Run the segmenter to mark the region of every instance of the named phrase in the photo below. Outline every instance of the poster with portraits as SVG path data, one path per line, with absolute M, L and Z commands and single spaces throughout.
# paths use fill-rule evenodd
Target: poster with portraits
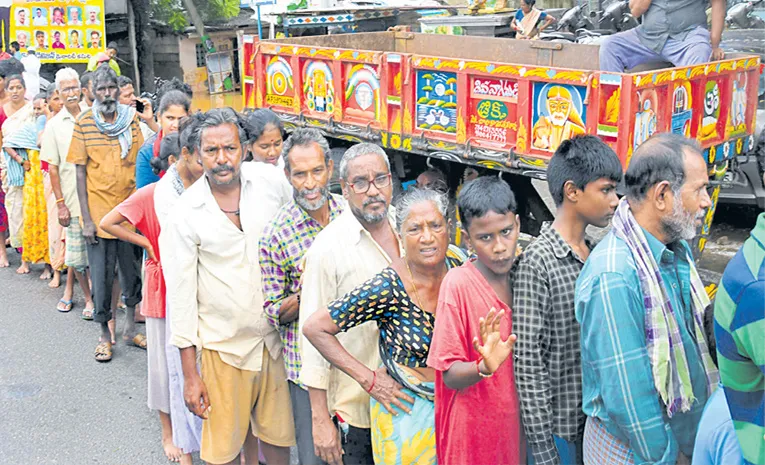
M 10 27 L 9 39 L 19 43 L 21 53 L 26 54 L 27 50 L 33 49 L 42 63 L 70 63 L 87 62 L 93 55 L 105 50 L 105 35 L 104 4 L 103 0 L 95 0 L 63 1 L 59 0 L 39 1 L 14 0 L 11 6 L 9 19 Z

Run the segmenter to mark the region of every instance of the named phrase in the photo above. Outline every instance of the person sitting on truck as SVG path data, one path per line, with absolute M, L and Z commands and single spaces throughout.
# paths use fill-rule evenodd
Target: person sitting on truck
M 706 0 L 629 0 L 631 12 L 636 19 L 642 17 L 642 26 L 609 36 L 600 44 L 600 70 L 620 73 L 645 63 L 655 61 L 668 61 L 678 68 L 711 61 L 723 60 L 725 54 L 720 47 L 726 12 L 726 2 L 722 0 L 710 0 L 712 13 L 711 32 L 707 29 Z
M 536 39 L 542 29 L 543 30 L 555 22 L 556 20 L 553 16 L 549 15 L 545 12 L 535 8 L 536 0 L 520 0 L 520 9 L 518 9 L 511 23 L 511 28 L 516 31 L 516 39 Z

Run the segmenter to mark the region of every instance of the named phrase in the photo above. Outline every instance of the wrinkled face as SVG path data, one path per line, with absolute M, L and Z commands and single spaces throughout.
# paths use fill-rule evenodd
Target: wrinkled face
M 569 117 L 571 109 L 571 101 L 561 97 L 556 97 L 548 99 L 547 104 L 548 112 L 549 112 L 552 123 L 557 126 L 562 126 L 565 124 Z
M 341 180 L 344 195 L 347 200 L 352 211 L 359 220 L 369 224 L 376 224 L 386 219 L 392 196 L 391 173 L 385 161 L 380 155 L 374 154 L 360 156 L 348 162 L 346 179 Z
M 279 128 L 271 125 L 266 127 L 261 136 L 251 145 L 254 161 L 268 163 L 273 165 L 277 165 L 279 157 L 281 153 L 282 143 L 282 134 Z
M 578 191 L 578 200 L 576 208 L 579 214 L 586 219 L 587 223 L 602 228 L 608 226 L 613 216 L 618 205 L 619 199 L 616 192 L 617 183 L 611 179 L 601 178 L 586 185 L 583 190 Z
M 672 192 L 672 211 L 664 216 L 660 221 L 669 242 L 680 240 L 692 240 L 703 223 L 706 211 L 712 204 L 708 191 L 709 181 L 706 164 L 703 158 L 697 154 L 686 154 L 684 158 L 685 170 L 685 181 L 677 193 Z
M 45 112 L 46 101 L 43 99 L 38 99 L 33 101 L 34 114 L 36 118 L 44 114 Z
M 435 267 L 443 265 L 449 243 L 449 230 L 447 221 L 432 201 L 425 201 L 410 207 L 409 215 L 401 226 L 401 234 L 404 244 L 407 261 L 426 267 Z
M 26 90 L 21 80 L 16 79 L 10 82 L 9 81 L 6 91 L 10 96 L 11 101 L 17 103 L 23 101 Z
M 72 79 L 70 80 L 65 80 L 61 81 L 59 87 L 60 91 L 59 92 L 64 105 L 68 108 L 73 109 L 78 107 L 81 96 L 80 84 L 79 80 Z
M 164 112 L 159 115 L 159 121 L 163 134 L 167 134 L 177 132 L 178 130 L 180 120 L 188 115 L 184 107 L 179 105 L 170 105 Z
M 93 82 L 95 100 L 99 105 L 103 113 L 112 115 L 116 112 L 118 101 L 119 91 L 116 80 L 104 79 Z
M 307 211 L 315 211 L 323 207 L 327 202 L 329 195 L 328 185 L 333 168 L 333 163 L 330 159 L 328 165 L 320 146 L 315 142 L 308 146 L 294 146 L 288 155 L 289 161 L 289 171 L 285 171 L 294 191 L 294 197 L 297 203 Z
M 500 275 L 509 273 L 516 254 L 516 248 L 520 226 L 520 222 L 518 216 L 511 212 L 501 214 L 491 211 L 484 216 L 472 219 L 467 229 L 469 241 L 478 259 L 495 274 Z
M 136 106 L 135 101 L 136 101 L 136 97 L 134 92 L 134 88 L 132 84 L 129 84 L 124 86 L 119 89 L 119 103 L 121 104 L 128 105 L 134 107 Z
M 220 185 L 228 185 L 239 179 L 242 160 L 242 145 L 239 135 L 238 127 L 230 122 L 219 126 L 203 129 L 201 136 L 201 147 L 200 154 L 205 173 L 211 184 Z
M 60 94 L 58 91 L 55 91 L 48 100 L 48 108 L 53 114 L 57 114 L 63 108 L 64 104 Z

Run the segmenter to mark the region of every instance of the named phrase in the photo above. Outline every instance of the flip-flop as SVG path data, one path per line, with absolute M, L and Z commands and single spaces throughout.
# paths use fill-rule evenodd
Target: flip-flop
M 131 339 L 127 339 L 129 338 L 123 336 L 123 340 L 129 345 L 142 349 L 146 350 L 147 346 L 147 339 L 144 334 L 138 333 Z
M 72 300 L 68 300 L 61 299 L 58 304 L 56 309 L 60 312 L 64 313 L 68 312 L 72 310 L 73 306 Z M 62 309 L 61 304 L 63 304 L 63 308 Z
M 112 345 L 107 342 L 100 342 L 96 348 L 94 353 L 96 361 L 101 362 L 109 362 L 112 358 Z
M 86 308 L 83 309 L 81 317 L 82 319 L 87 321 L 91 321 L 95 318 L 93 318 L 94 309 L 90 309 L 86 307 Z

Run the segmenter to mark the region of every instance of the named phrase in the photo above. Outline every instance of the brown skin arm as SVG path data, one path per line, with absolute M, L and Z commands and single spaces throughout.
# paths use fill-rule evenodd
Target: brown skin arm
M 63 227 L 68 227 L 71 220 L 71 214 L 64 201 L 58 201 L 63 199 L 63 195 L 60 181 L 59 166 L 50 164 L 49 167 L 49 172 L 52 190 L 57 201 L 58 217 L 59 224 Z
M 206 387 L 197 370 L 196 359 L 196 347 L 192 346 L 180 350 L 184 380 L 184 400 L 188 409 L 197 416 L 203 419 L 208 419 L 208 411 L 211 407 L 208 393 Z
M 410 409 L 402 403 L 402 399 L 412 404 L 415 400 L 401 391 L 402 387 L 388 375 L 384 369 L 373 372 L 349 353 L 342 345 L 336 336 L 341 330 L 332 320 L 327 309 L 323 308 L 308 319 L 303 330 L 305 336 L 326 360 L 355 380 L 393 415 L 397 415 L 397 411 L 391 405 L 395 405 L 409 414 Z
M 150 259 L 157 261 L 154 249 L 146 237 L 139 234 L 124 227 L 122 224 L 129 220 L 116 209 L 112 209 L 102 220 L 99 226 L 108 233 L 123 241 L 128 242 L 143 248 L 147 253 Z
M 724 52 L 720 47 L 723 30 L 725 25 L 726 7 L 726 2 L 723 0 L 711 0 L 711 27 L 710 34 L 711 38 L 712 54 L 711 59 L 715 61 L 724 59 Z
M 283 300 L 279 309 L 279 320 L 281 324 L 285 324 L 290 323 L 298 319 L 299 313 L 299 303 L 298 298 L 296 293 L 287 297 Z
M 649 8 L 651 4 L 651 0 L 629 0 L 629 6 L 632 16 L 636 18 L 640 18 Z
M 343 465 L 342 457 L 343 453 L 339 432 L 332 421 L 327 402 L 327 395 L 325 390 L 317 389 L 308 387 L 309 399 L 310 399 L 312 416 L 312 429 L 315 455 L 330 465 Z
M 87 186 L 86 178 L 87 178 L 85 165 L 76 165 L 77 191 L 80 204 L 83 223 L 83 235 L 87 244 L 96 244 L 96 228 L 92 220 L 89 208 Z

